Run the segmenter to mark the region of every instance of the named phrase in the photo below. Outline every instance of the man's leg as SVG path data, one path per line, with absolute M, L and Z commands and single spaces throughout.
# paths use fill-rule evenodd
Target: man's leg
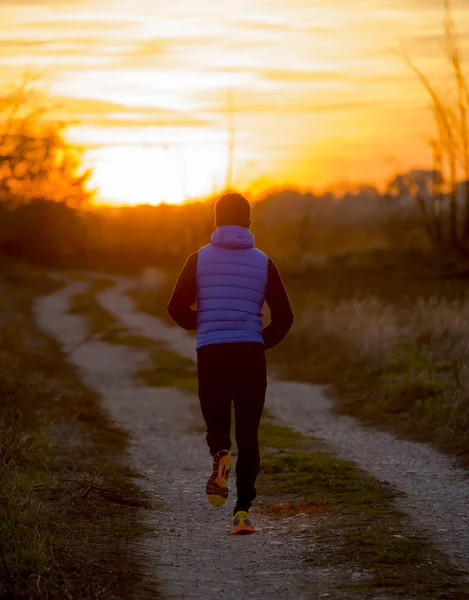
M 245 346 L 241 359 L 236 361 L 237 365 L 237 382 L 234 396 L 236 431 L 236 438 L 238 449 L 238 456 L 236 468 L 238 500 L 234 511 L 249 511 L 250 507 L 256 496 L 255 484 L 260 466 L 260 461 L 258 439 L 258 429 L 265 401 L 265 395 L 267 386 L 265 352 L 262 344 L 250 344 Z
M 232 397 L 226 370 L 226 362 L 223 358 L 223 349 L 215 346 L 207 346 L 198 350 L 197 357 L 198 383 L 198 393 L 202 412 L 207 428 L 206 439 L 211 455 L 215 456 L 220 450 L 230 450 L 231 446 L 230 432 L 231 422 L 231 405 Z
M 229 363 L 224 356 L 223 347 L 217 347 L 209 346 L 198 351 L 198 369 L 199 395 L 202 412 L 207 426 L 207 443 L 213 457 L 212 472 L 206 483 L 206 490 L 207 500 L 214 506 L 223 506 L 227 501 L 229 492 L 228 487 L 228 479 L 231 468 L 232 460 L 229 452 L 231 445 L 230 433 L 231 417 L 231 406 L 232 396 L 226 367 Z

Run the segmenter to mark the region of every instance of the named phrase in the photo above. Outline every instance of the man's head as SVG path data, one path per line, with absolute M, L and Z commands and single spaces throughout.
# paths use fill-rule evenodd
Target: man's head
M 219 227 L 227 225 L 236 225 L 241 227 L 250 228 L 251 226 L 251 208 L 249 202 L 239 193 L 230 192 L 222 195 L 216 203 L 215 208 L 215 221 L 216 227 Z

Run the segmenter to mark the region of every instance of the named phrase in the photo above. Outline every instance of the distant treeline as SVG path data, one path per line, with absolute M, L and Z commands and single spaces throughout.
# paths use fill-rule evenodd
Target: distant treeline
M 71 268 L 92 268 L 116 271 L 132 271 L 158 264 L 179 264 L 192 252 L 208 242 L 214 228 L 213 209 L 216 198 L 205 201 L 177 206 L 168 205 L 113 208 L 70 206 L 65 202 L 31 199 L 24 202 L 0 202 L 0 251 L 9 255 L 48 266 Z M 302 261 L 311 257 L 373 249 L 394 248 L 406 249 L 426 246 L 426 239 L 415 200 L 408 194 L 403 193 L 398 197 L 388 198 L 369 185 L 341 195 L 330 193 L 318 195 L 287 189 L 272 192 L 253 204 L 253 231 L 256 236 L 258 246 L 274 256 Z

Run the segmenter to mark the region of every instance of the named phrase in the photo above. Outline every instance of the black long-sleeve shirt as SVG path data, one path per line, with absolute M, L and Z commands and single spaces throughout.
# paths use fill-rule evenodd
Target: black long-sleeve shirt
M 272 348 L 281 342 L 291 328 L 294 318 L 289 299 L 279 272 L 273 261 L 268 259 L 268 276 L 265 296 L 265 300 L 269 307 L 271 314 L 271 321 L 263 330 L 264 345 L 265 349 Z M 196 273 L 197 269 L 198 253 L 196 252 L 188 258 L 180 274 L 167 308 L 169 314 L 176 323 L 183 328 L 190 331 L 197 331 L 197 310 L 191 307 L 196 303 L 197 289 Z

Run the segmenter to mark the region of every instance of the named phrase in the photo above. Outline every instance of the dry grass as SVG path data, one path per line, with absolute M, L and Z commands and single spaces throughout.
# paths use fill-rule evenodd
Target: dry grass
M 168 314 L 166 308 L 175 285 L 179 274 L 179 270 L 173 268 L 162 271 L 155 269 L 148 269 L 140 274 L 134 289 L 130 291 L 130 295 L 140 310 L 148 313 L 161 319 L 169 324 L 174 325 L 174 323 Z
M 277 360 L 284 364 L 283 373 L 289 377 L 322 383 L 333 383 L 339 392 L 338 405 L 344 410 L 368 421 L 390 427 L 413 438 L 433 442 L 442 448 L 461 455 L 466 463 L 469 459 L 469 302 L 464 299 L 419 298 L 392 305 L 374 297 L 336 302 L 313 303 L 300 317 L 289 341 L 276 354 Z
M 416 531 L 406 515 L 396 507 L 395 500 L 401 494 L 391 487 L 378 481 L 349 462 L 328 454 L 319 440 L 304 438 L 295 431 L 275 423 L 266 413 L 260 426 L 261 470 L 258 485 L 263 501 L 259 507 L 266 512 L 288 517 L 301 513 L 307 513 L 311 518 L 301 522 L 311 528 L 314 543 L 307 558 L 315 566 L 325 568 L 337 567 L 348 572 L 362 575 L 357 579 L 349 577 L 343 587 L 352 589 L 363 598 L 378 597 L 382 595 L 405 598 L 467 598 L 468 589 L 462 577 L 432 545 Z
M 101 407 L 95 394 L 82 383 L 78 375 L 65 360 L 57 344 L 38 331 L 31 314 L 31 302 L 38 293 L 50 293 L 56 285 L 42 273 L 12 266 L 0 278 L 0 349 L 0 598 L 113 598 L 155 597 L 157 591 L 143 588 L 141 570 L 132 550 L 145 528 L 142 524 L 143 510 L 150 504 L 132 479 L 136 475 L 123 461 L 127 440 L 125 433 L 112 423 Z
M 136 374 L 137 379 L 146 385 L 152 387 L 175 387 L 196 394 L 197 392 L 197 379 L 196 366 L 194 362 L 164 347 L 158 347 L 153 349 L 146 365 L 140 368 Z
M 96 278 L 85 278 L 89 286 L 85 292 L 76 294 L 70 299 L 70 314 L 79 315 L 87 321 L 89 334 L 91 336 L 111 344 L 150 348 L 155 347 L 155 343 L 142 337 L 130 334 L 126 328 L 107 310 L 102 306 L 97 297 L 101 292 L 114 285 L 113 281 L 105 278 Z

